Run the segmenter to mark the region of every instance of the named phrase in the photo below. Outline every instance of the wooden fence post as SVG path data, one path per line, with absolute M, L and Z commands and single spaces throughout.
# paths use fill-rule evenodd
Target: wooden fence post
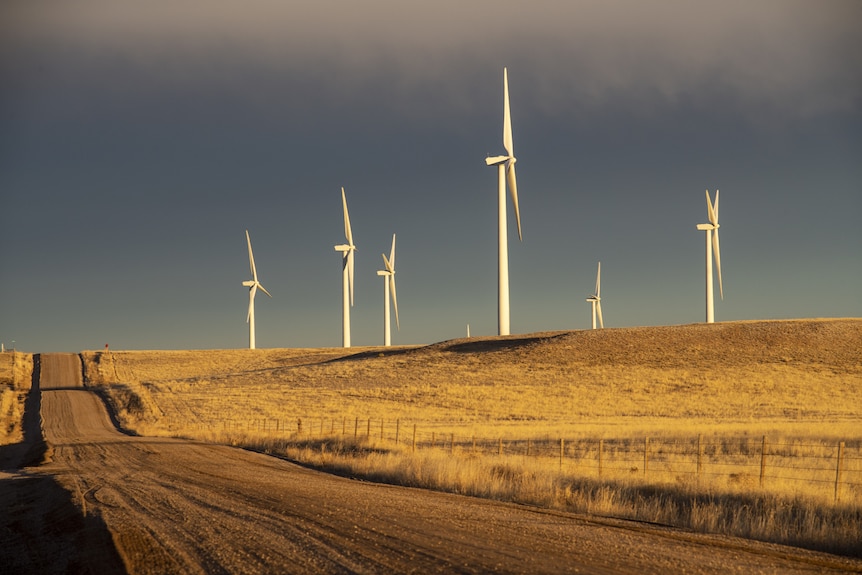
M 604 441 L 602 438 L 599 442 L 598 459 L 598 472 L 600 478 L 603 472 L 603 451 Z
M 380 440 L 382 441 L 384 438 L 384 421 L 381 417 L 380 424 Z
M 396 419 L 396 427 L 395 442 L 397 445 L 399 441 L 400 429 L 400 419 Z
M 369 438 L 370 438 L 371 423 L 371 419 L 369 416 L 367 423 L 367 430 L 366 437 Z
M 343 417 L 342 420 L 342 435 L 346 435 L 346 417 Z
M 767 439 L 765 434 L 762 439 L 761 453 L 760 472 L 760 486 L 762 489 L 764 482 L 765 473 L 766 465 L 766 455 Z
M 356 416 L 355 420 L 354 439 L 358 438 L 358 424 L 359 418 L 357 417 Z
M 844 441 L 838 443 L 838 448 L 836 468 L 836 475 L 834 496 L 834 500 L 837 504 L 840 500 L 840 487 L 842 480 L 845 443 Z
M 645 436 L 644 443 L 644 470 L 643 472 L 645 478 L 648 474 L 649 454 L 649 438 Z
M 416 425 L 414 422 L 413 429 L 412 448 L 412 452 L 415 453 L 416 449 Z
M 560 469 L 562 469 L 564 456 L 564 440 L 561 436 L 560 441 L 560 456 L 559 461 Z
M 697 451 L 697 465 L 696 469 L 697 477 L 697 482 L 699 485 L 702 471 L 702 457 L 703 453 L 702 434 L 698 434 Z

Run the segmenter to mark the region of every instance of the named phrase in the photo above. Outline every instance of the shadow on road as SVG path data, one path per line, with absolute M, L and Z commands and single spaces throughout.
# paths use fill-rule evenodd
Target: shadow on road
M 95 515 L 86 515 L 74 501 L 72 494 L 61 486 L 52 476 L 39 473 L 38 468 L 44 461 L 49 449 L 42 433 L 41 420 L 41 356 L 34 353 L 32 384 L 25 401 L 22 425 L 23 439 L 20 443 L 0 447 L 0 549 L 0 571 L 25 575 L 33 574 L 100 573 L 126 573 L 125 567 L 116 549 L 109 531 L 101 518 Z

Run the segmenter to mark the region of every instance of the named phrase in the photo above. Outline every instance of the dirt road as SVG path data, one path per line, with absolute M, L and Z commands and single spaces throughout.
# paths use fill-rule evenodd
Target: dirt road
M 666 528 L 552 512 L 441 493 L 360 482 L 312 471 L 276 458 L 227 447 L 180 440 L 126 436 L 115 429 L 100 398 L 82 387 L 77 356 L 45 355 L 41 359 L 41 415 L 50 462 L 23 472 L 34 484 L 28 487 L 52 495 L 39 498 L 42 523 L 30 525 L 31 532 L 53 535 L 59 543 L 50 562 L 39 565 L 17 556 L 22 572 L 61 570 L 144 573 L 494 573 L 818 573 L 862 570 L 862 562 L 735 539 L 697 535 Z M 19 533 L 9 544 L 22 544 L 26 538 Z

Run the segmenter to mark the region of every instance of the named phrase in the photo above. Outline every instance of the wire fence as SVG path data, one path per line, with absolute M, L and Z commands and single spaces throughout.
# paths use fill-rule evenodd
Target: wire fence
M 454 456 L 461 455 L 507 458 L 521 457 L 565 468 L 566 472 L 611 480 L 620 479 L 678 483 L 746 489 L 757 488 L 821 495 L 837 502 L 862 502 L 862 439 L 831 442 L 808 439 L 788 439 L 772 440 L 767 437 L 702 435 L 687 437 L 659 438 L 648 437 L 632 438 L 539 437 L 534 438 L 488 437 L 438 430 L 443 425 L 357 417 L 327 418 L 296 417 L 283 419 L 221 420 L 209 423 L 192 423 L 190 427 L 211 433 L 239 433 L 310 444 L 337 441 L 375 442 L 408 451 L 443 450 Z M 167 420 L 168 429 L 189 431 L 190 422 Z

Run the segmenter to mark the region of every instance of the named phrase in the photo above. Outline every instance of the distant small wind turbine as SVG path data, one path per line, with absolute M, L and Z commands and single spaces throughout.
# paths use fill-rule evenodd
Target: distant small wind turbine
M 586 301 L 591 303 L 592 311 L 592 329 L 596 330 L 596 318 L 598 313 L 599 326 L 603 329 L 603 323 L 601 307 L 600 286 L 600 281 L 601 263 L 598 261 L 598 267 L 595 291 L 594 295 L 587 298 Z
M 384 277 L 384 346 L 391 346 L 390 315 L 390 293 L 395 312 L 397 329 L 400 331 L 400 325 L 398 313 L 395 278 L 395 245 L 396 237 L 393 233 L 392 248 L 388 259 L 385 254 L 381 254 L 384 262 L 385 270 L 378 270 L 376 275 Z
M 514 155 L 509 97 L 507 69 L 504 67 L 504 104 L 503 145 L 506 151 L 506 156 L 486 157 L 486 165 L 491 166 L 497 166 L 498 170 L 498 335 L 510 335 L 509 300 L 508 256 L 507 232 L 506 195 L 507 183 L 512 198 L 519 236 L 522 241 L 522 235 L 517 190 L 515 165 L 516 159 Z
M 711 201 L 709 191 L 706 189 L 706 199 L 709 223 L 696 225 L 698 230 L 706 232 L 706 323 L 714 323 L 714 311 L 713 278 L 712 262 L 714 253 L 721 298 L 723 301 L 723 292 L 720 263 L 719 225 L 718 221 L 719 215 L 719 190 L 716 190 L 714 205 Z
M 249 287 L 249 302 L 247 318 L 247 322 L 249 325 L 249 349 L 255 349 L 255 328 L 254 305 L 254 299 L 258 288 L 260 289 L 270 297 L 272 297 L 270 293 L 261 285 L 258 279 L 248 230 L 246 230 L 247 241 L 250 269 L 253 279 L 242 282 L 242 286 Z
M 344 227 L 347 244 L 333 246 L 336 251 L 342 252 L 343 266 L 343 347 L 348 348 L 351 346 L 350 335 L 350 308 L 354 302 L 354 253 L 357 249 L 354 244 L 353 240 L 344 188 L 342 186 L 341 190 L 342 194 Z

